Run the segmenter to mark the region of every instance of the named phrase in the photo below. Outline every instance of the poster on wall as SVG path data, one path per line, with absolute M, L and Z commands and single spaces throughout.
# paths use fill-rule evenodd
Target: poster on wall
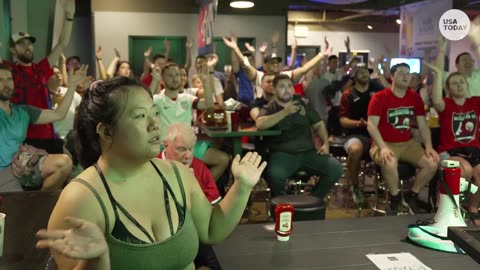
M 441 36 L 438 25 L 440 18 L 444 12 L 452 8 L 452 0 L 444 0 L 440 1 L 436 0 L 428 0 L 420 2 L 401 6 L 401 20 L 399 44 L 400 57 L 413 57 L 418 58 L 431 57 L 436 55 L 438 50 L 438 41 Z
M 216 14 L 217 12 L 218 0 L 201 0 L 200 4 L 200 8 L 198 26 L 197 30 L 198 50 L 198 55 L 203 55 L 212 54 L 214 51 L 214 31 L 213 31 Z

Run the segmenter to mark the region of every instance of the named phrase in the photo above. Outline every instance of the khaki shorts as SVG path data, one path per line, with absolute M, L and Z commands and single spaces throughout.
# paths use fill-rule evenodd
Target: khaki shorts
M 416 141 L 412 139 L 406 142 L 394 143 L 386 143 L 387 147 L 392 150 L 396 157 L 399 162 L 406 162 L 416 167 L 421 158 L 425 155 L 425 151 L 421 144 Z M 374 143 L 370 149 L 370 155 L 372 159 L 376 164 L 380 164 L 380 150 Z

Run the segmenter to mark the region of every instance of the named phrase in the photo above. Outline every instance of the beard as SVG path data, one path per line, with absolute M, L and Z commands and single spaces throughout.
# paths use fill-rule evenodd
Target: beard
M 14 91 L 11 89 L 7 88 L 2 91 L 3 92 L 10 93 L 9 95 L 4 93 L 0 93 L 0 101 L 9 101 L 13 95 Z
M 33 53 L 28 56 L 24 54 L 18 54 L 17 53 L 16 58 L 19 60 L 24 63 L 28 64 L 32 63 L 33 59 Z
M 165 88 L 171 90 L 178 90 L 180 87 L 180 83 L 178 82 L 175 82 L 167 84 L 165 82 Z
M 292 100 L 293 94 L 285 94 L 277 97 L 279 101 L 286 103 Z

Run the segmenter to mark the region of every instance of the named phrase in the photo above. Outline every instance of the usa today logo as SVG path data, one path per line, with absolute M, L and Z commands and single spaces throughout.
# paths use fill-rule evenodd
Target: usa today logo
M 452 9 L 447 11 L 440 17 L 439 24 L 439 29 L 441 33 L 446 39 L 455 41 L 463 39 L 469 32 L 470 28 L 470 20 L 466 13 L 460 10 L 456 9 Z

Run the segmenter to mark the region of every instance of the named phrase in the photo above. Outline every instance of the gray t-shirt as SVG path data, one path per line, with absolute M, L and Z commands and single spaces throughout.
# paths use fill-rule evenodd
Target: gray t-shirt
M 310 105 L 317 113 L 320 118 L 326 122 L 328 119 L 328 104 L 324 92 L 325 88 L 331 83 L 326 79 L 321 77 L 313 80 L 305 90 L 305 96 L 308 100 Z

